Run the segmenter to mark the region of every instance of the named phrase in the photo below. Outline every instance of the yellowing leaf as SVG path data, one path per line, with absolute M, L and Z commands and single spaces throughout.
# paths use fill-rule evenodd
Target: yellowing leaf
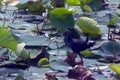
M 48 58 L 44 58 L 40 59 L 38 63 L 38 67 L 42 67 L 45 68 L 50 66 L 49 63 L 49 62 Z
M 116 74 L 120 75 L 120 65 L 115 64 L 111 64 L 109 67 L 114 71 L 116 72 Z

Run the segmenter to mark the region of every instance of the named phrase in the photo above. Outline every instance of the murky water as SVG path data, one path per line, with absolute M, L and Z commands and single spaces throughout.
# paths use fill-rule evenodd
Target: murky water
M 12 13 L 13 15 L 13 11 L 17 8 L 13 7 L 10 7 L 10 5 L 7 9 L 7 13 L 5 14 L 1 14 L 2 18 L 4 18 L 4 16 L 7 20 L 8 19 L 5 24 L 5 27 L 11 26 L 11 27 L 16 29 L 20 28 L 24 28 L 27 30 L 12 30 L 14 34 L 17 34 L 15 35 L 20 36 L 21 39 L 29 45 L 38 45 L 38 43 L 41 44 L 39 40 L 40 38 L 38 35 L 37 38 L 35 33 L 34 35 L 31 31 L 32 29 L 36 27 L 36 25 L 34 24 L 27 23 L 22 20 L 18 19 L 16 19 L 14 23 L 11 23 L 13 18 Z M 14 79 L 17 75 L 21 75 L 25 77 L 26 79 L 31 80 L 44 80 L 42 79 L 46 76 L 44 75 L 47 71 L 51 71 L 51 69 L 49 68 L 44 68 L 30 67 L 29 70 L 23 70 L 11 69 L 1 68 L 0 71 L 0 80 L 14 80 Z M 64 48 L 57 50 L 53 50 L 47 51 L 51 54 L 50 61 L 52 61 L 54 62 L 51 62 L 51 68 L 55 70 L 61 70 L 65 72 L 69 71 L 68 70 L 68 66 L 69 67 L 65 62 L 63 65 L 63 60 L 65 59 L 67 51 L 71 49 L 68 48 Z M 111 13 L 115 14 L 115 10 L 106 10 L 102 11 L 99 11 L 97 15 L 93 15 L 95 14 L 93 12 L 91 17 L 95 19 L 100 25 L 102 33 L 103 31 L 104 36 L 104 40 L 108 38 L 107 37 L 106 33 L 108 29 L 107 30 L 106 24 L 109 20 L 109 19 L 106 15 L 107 13 Z M 84 64 L 86 67 L 90 69 L 89 66 L 95 66 L 95 64 L 97 64 L 106 66 L 108 66 L 102 69 L 104 70 L 111 70 L 108 67 L 109 64 L 107 64 L 101 63 L 96 60 L 84 59 L 85 63 Z M 99 73 L 93 73 L 93 77 L 94 77 L 98 80 L 109 80 L 106 77 L 106 76 L 98 74 Z M 28 49 L 29 52 L 30 50 L 31 57 L 35 57 L 35 54 L 36 56 L 39 50 L 33 49 Z M 109 3 L 114 4 L 120 4 L 120 0 L 109 0 Z M 50 45 L 52 48 L 56 48 L 56 44 L 55 43 Z M 8 76 L 9 77 L 4 76 L 5 74 L 7 75 L 7 73 L 11 73 L 12 75 L 13 76 Z M 59 77 L 59 80 L 66 80 L 66 78 L 64 77 Z M 41 42 L 43 43 L 48 44 L 48 39 L 45 39 L 42 41 L 46 40 L 46 42 Z M 23 3 L 28 0 L 20 0 L 20 3 Z M 3 21 L 0 21 L 0 25 L 3 26 Z M 79 8 L 76 7 L 78 11 L 79 11 Z M 57 54 L 58 54 L 58 56 L 53 56 Z M 57 61 L 53 61 L 54 60 L 58 60 Z M 4 6 L 3 9 L 4 11 Z M 80 13 L 82 12 L 77 12 Z M 63 37 L 61 40 L 62 41 Z M 13 56 L 15 56 L 14 54 Z

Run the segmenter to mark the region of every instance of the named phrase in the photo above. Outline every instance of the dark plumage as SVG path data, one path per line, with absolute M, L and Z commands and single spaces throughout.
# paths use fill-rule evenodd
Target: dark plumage
M 70 30 L 66 30 L 66 32 L 62 35 L 66 36 L 64 38 L 65 43 L 67 43 L 74 53 L 78 54 L 80 57 L 82 62 L 83 62 L 82 57 L 80 53 L 80 52 L 85 50 L 95 45 L 95 42 L 88 42 L 89 37 L 87 35 L 86 41 L 83 41 L 79 39 L 73 39 L 71 35 L 72 35 L 71 31 Z

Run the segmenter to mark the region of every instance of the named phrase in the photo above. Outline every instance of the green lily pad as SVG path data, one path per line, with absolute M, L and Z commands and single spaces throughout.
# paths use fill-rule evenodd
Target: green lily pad
M 15 51 L 17 47 L 17 43 L 18 44 L 20 43 L 13 37 L 11 33 L 7 28 L 1 27 L 0 28 L 0 46 L 3 47 L 11 49 L 13 51 Z
M 74 19 L 72 13 L 74 12 L 67 10 L 69 9 L 63 8 L 57 8 L 55 9 L 50 12 L 50 21 L 52 25 L 56 27 L 56 28 L 62 32 L 63 32 L 67 29 L 69 28 L 73 28 L 74 26 Z
M 116 64 L 112 64 L 109 66 L 114 72 L 115 70 L 116 74 L 120 75 L 120 65 Z
M 92 9 L 93 11 L 100 10 L 102 7 L 103 3 L 99 0 L 93 0 L 88 4 Z
M 32 4 L 28 6 L 28 11 L 29 13 L 42 15 L 43 12 L 45 12 L 45 8 L 44 8 L 43 4 L 37 1 L 38 2 L 33 2 Z
M 89 50 L 84 50 L 86 51 L 83 51 L 80 53 L 84 56 L 82 57 L 89 58 L 93 58 L 91 59 L 96 58 L 100 58 L 101 56 L 97 54 L 96 54 L 93 52 Z
M 90 35 L 91 35 L 92 38 L 96 38 L 100 36 L 101 34 L 101 33 L 98 23 L 94 20 L 90 18 L 86 17 L 80 17 L 77 21 L 76 23 L 82 31 Z
M 111 25 L 115 25 L 117 23 L 119 16 L 117 15 L 115 16 L 107 23 L 108 27 Z
M 66 0 L 66 3 L 71 6 L 81 5 L 80 4 L 80 0 Z
M 88 12 L 92 12 L 92 10 L 90 6 L 88 5 L 84 5 L 83 8 L 84 11 Z
M 118 40 L 114 41 L 105 41 L 102 45 L 101 47 L 104 53 L 104 54 L 109 55 L 114 55 L 115 52 L 117 55 L 120 53 L 120 41 L 116 41 Z

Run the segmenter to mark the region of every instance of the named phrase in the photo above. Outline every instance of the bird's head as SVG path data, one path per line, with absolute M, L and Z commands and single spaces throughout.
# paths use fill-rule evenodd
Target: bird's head
M 63 34 L 63 36 L 71 36 L 72 34 L 73 33 L 69 30 L 66 30 Z

